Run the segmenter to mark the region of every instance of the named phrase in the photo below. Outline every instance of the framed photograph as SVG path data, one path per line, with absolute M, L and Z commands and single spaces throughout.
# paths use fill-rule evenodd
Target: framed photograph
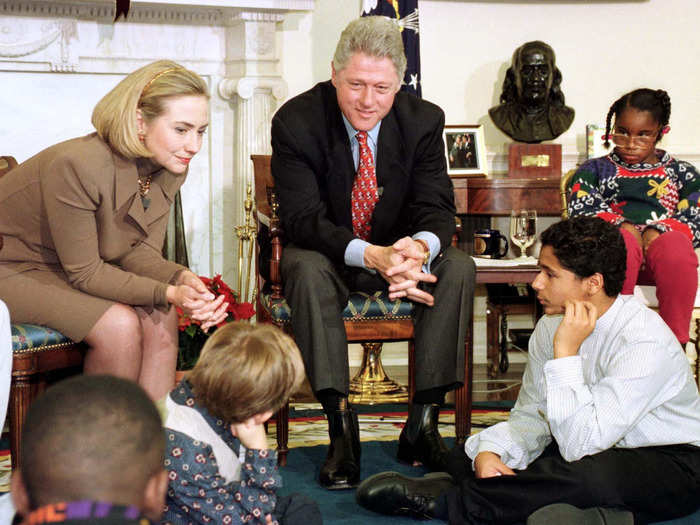
M 611 152 L 613 148 L 612 144 L 608 149 L 604 145 L 605 126 L 598 124 L 586 124 L 586 150 L 588 159 L 604 156 Z
M 483 125 L 445 125 L 443 136 L 446 150 L 445 151 L 449 175 L 459 177 L 482 177 L 487 175 L 487 168 L 485 143 Z

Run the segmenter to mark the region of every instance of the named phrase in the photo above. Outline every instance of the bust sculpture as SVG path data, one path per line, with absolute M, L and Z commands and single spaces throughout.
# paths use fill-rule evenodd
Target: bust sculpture
M 500 99 L 500 105 L 491 108 L 488 113 L 496 126 L 507 135 L 517 141 L 529 143 L 537 143 L 558 137 L 570 127 L 575 113 L 574 109 L 565 105 L 565 99 L 560 87 L 562 76 L 555 62 L 555 53 L 549 45 L 540 41 L 532 41 L 524 44 L 514 51 L 511 67 L 507 70 Z

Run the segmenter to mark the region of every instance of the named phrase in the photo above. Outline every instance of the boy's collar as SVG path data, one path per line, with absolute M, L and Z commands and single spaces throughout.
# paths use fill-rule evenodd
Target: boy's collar
M 35 525 L 53 523 L 66 523 L 70 524 L 89 523 L 120 524 L 147 525 L 153 522 L 141 516 L 140 510 L 135 506 L 128 506 L 88 500 L 77 501 L 56 503 L 43 506 L 29 513 L 21 523 Z
M 221 419 L 216 417 L 197 401 L 190 384 L 185 377 L 169 394 L 172 400 L 177 404 L 186 406 L 195 410 L 200 413 L 210 427 L 228 443 L 235 443 L 239 441 L 231 432 L 230 425 Z

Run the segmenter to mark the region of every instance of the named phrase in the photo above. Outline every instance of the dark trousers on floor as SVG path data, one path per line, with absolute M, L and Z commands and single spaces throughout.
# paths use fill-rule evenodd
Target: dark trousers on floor
M 458 483 L 458 487 L 446 494 L 450 524 L 513 523 L 525 522 L 528 516 L 541 507 L 555 503 L 567 503 L 580 508 L 599 507 L 612 507 L 630 510 L 635 516 L 635 523 L 640 524 L 676 518 L 690 514 L 700 508 L 700 448 L 692 445 L 677 445 L 631 449 L 615 448 L 571 462 L 565 461 L 559 453 L 556 443 L 552 443 L 537 460 L 514 476 L 501 476 L 477 480 L 471 468 L 471 461 L 459 446 L 453 450 L 450 462 L 450 473 Z
M 289 245 L 284 248 L 281 266 L 285 297 L 291 308 L 291 322 L 295 340 L 302 354 L 309 379 L 314 392 L 330 388 L 347 396 L 349 385 L 347 339 L 341 315 L 348 302 L 350 291 L 374 292 L 386 289 L 388 285 L 380 275 L 347 266 L 337 267 L 326 257 L 318 252 Z M 436 284 L 421 285 L 436 298 L 433 308 L 416 303 L 412 312 L 415 327 L 416 391 L 440 387 L 453 388 L 464 382 L 464 346 L 473 300 L 475 276 L 475 266 L 472 258 L 456 248 L 449 247 L 431 264 L 431 272 L 439 278 Z
M 293 493 L 287 496 L 279 496 L 276 504 L 274 513 L 281 525 L 322 525 L 323 521 L 318 504 L 303 494 L 297 493 Z

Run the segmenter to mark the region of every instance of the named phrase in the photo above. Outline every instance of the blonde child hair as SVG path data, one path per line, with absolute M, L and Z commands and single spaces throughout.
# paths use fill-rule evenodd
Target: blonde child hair
M 213 415 L 224 420 L 227 424 L 243 422 L 256 415 L 269 411 L 275 412 L 285 404 L 291 394 L 298 389 L 304 377 L 304 367 L 300 352 L 291 337 L 272 325 L 261 324 L 253 325 L 243 321 L 230 323 L 218 329 L 205 343 L 198 361 L 188 378 L 198 402 Z
M 151 157 L 152 154 L 141 141 L 138 134 L 137 109 L 141 110 L 144 119 L 149 122 L 160 115 L 164 109 L 164 102 L 169 98 L 183 96 L 202 96 L 209 99 L 208 87 L 205 81 L 197 74 L 170 60 L 160 60 L 142 67 L 128 75 L 99 101 L 93 110 L 92 122 L 100 137 L 125 158 Z

